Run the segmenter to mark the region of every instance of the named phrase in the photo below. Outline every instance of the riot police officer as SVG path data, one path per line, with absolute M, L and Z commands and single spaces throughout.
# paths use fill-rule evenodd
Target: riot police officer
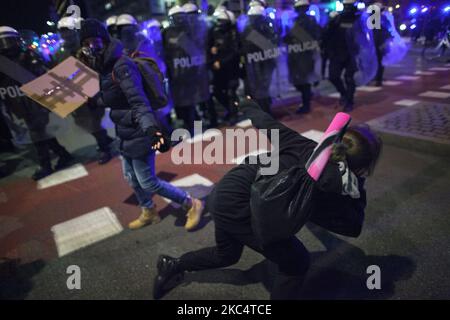
M 230 11 L 220 8 L 213 13 L 216 21 L 212 31 L 212 45 L 210 51 L 212 59 L 213 85 L 213 95 L 222 106 L 226 109 L 227 113 L 224 118 L 232 123 L 236 122 L 237 109 L 236 105 L 238 100 L 236 93 L 237 88 L 239 84 L 239 50 L 237 36 L 237 31 L 234 24 L 235 20 L 234 14 Z
M 245 74 L 244 85 L 245 83 L 245 94 L 256 100 L 261 107 L 266 112 L 271 113 L 271 109 L 272 99 L 270 90 L 274 71 L 277 65 L 277 59 L 279 55 L 278 44 L 278 38 L 271 22 L 266 16 L 264 7 L 260 5 L 251 6 L 247 14 L 247 20 L 243 28 L 240 32 L 241 53 Z
M 19 89 L 20 85 L 29 81 L 19 75 L 25 73 L 35 76 L 39 76 L 46 72 L 46 68 L 40 57 L 35 54 L 32 50 L 23 47 L 21 41 L 19 34 L 15 29 L 7 26 L 0 26 L 0 55 L 12 66 L 18 71 L 10 72 L 0 69 L 0 98 L 6 107 L 3 111 L 9 115 L 13 115 L 24 120 L 29 130 L 32 142 L 37 152 L 38 160 L 40 166 L 31 178 L 38 180 L 53 173 L 54 170 L 58 170 L 63 168 L 70 164 L 72 157 L 66 149 L 58 142 L 56 138 L 49 135 L 46 129 L 49 119 L 49 111 L 36 103 L 24 95 Z M 56 167 L 52 168 L 50 151 L 53 151 L 59 158 Z
M 383 59 L 386 53 L 387 47 L 386 49 L 387 42 L 390 38 L 390 33 L 388 29 L 389 25 L 389 22 L 384 14 L 385 8 L 382 3 L 377 2 L 373 5 L 379 6 L 381 13 L 381 20 L 380 22 L 381 28 L 374 28 L 373 32 L 376 52 L 377 61 L 378 65 L 377 73 L 375 78 L 376 86 L 381 87 L 383 82 L 384 70 Z
M 169 14 L 170 25 L 163 30 L 163 39 L 165 59 L 167 68 L 171 94 L 176 112 L 178 118 L 183 120 L 185 128 L 193 133 L 194 122 L 196 118 L 196 106 L 209 100 L 209 84 L 207 58 L 207 43 L 208 33 L 206 21 L 201 19 L 203 17 L 197 14 L 198 10 L 192 10 L 193 6 L 187 6 L 190 11 L 189 16 L 181 6 L 174 6 L 169 10 Z
M 116 23 L 117 28 L 117 32 L 120 40 L 124 46 L 124 53 L 130 56 L 132 55 L 149 56 L 151 49 L 151 44 L 149 40 L 140 32 L 139 26 L 137 20 L 131 15 L 127 14 L 123 14 L 118 16 Z
M 296 111 L 302 114 L 310 112 L 312 92 L 311 87 L 312 83 L 318 80 L 318 74 L 316 74 L 316 64 L 320 62 L 320 50 L 319 46 L 320 32 L 320 28 L 315 19 L 307 14 L 309 10 L 309 0 L 298 0 L 294 3 L 297 15 L 295 19 L 294 24 L 288 31 L 284 40 L 287 45 L 288 57 L 289 80 L 302 95 L 302 107 Z
M 117 28 L 117 18 L 119 18 L 115 15 L 108 17 L 105 22 L 107 27 L 108 33 L 109 33 L 111 37 L 118 39 L 119 38 Z
M 329 79 L 340 94 L 340 104 L 344 106 L 344 111 L 352 111 L 354 106 L 354 96 L 356 88 L 356 83 L 354 77 L 357 70 L 357 65 L 355 59 L 356 52 L 352 52 L 348 37 L 348 30 L 352 28 L 354 23 L 359 19 L 359 14 L 355 4 L 356 0 L 344 0 L 344 9 L 341 14 L 330 20 L 324 31 L 323 37 L 324 45 L 330 59 L 329 70 Z M 341 78 L 342 73 L 344 73 L 344 83 Z

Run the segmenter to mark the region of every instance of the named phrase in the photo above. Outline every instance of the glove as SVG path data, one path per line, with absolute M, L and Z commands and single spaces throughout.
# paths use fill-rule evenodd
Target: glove
M 170 150 L 171 144 L 170 137 L 169 137 L 160 132 L 158 128 L 154 127 L 151 127 L 148 132 L 151 138 L 151 146 L 152 150 L 156 150 L 162 152 L 162 153 L 166 152 Z

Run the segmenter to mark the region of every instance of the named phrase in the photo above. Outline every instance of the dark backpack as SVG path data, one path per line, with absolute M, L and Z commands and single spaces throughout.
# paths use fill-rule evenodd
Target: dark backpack
M 131 58 L 136 64 L 138 68 L 142 78 L 142 83 L 146 94 L 152 108 L 154 110 L 162 109 L 167 105 L 169 101 L 167 93 L 167 89 L 166 82 L 165 78 L 163 74 L 160 70 L 155 60 L 149 57 L 136 56 L 132 55 Z M 114 81 L 115 81 L 114 72 L 112 75 Z

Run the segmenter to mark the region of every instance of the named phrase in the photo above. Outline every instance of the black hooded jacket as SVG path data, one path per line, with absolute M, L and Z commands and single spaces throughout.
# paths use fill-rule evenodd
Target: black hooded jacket
M 364 179 L 359 178 L 359 189 L 361 197 L 357 199 L 342 195 L 342 179 L 338 165 L 330 160 L 317 184 L 319 191 L 314 199 L 315 205 L 310 221 L 332 231 L 346 236 L 357 237 L 361 232 L 365 214 L 366 200 L 366 193 L 364 187 Z M 250 201 L 251 195 L 251 187 L 255 180 L 260 164 L 250 164 L 247 160 L 242 164 L 233 168 L 217 183 L 208 197 L 207 208 L 212 215 L 216 225 L 229 232 L 239 234 L 252 233 Z M 273 119 L 270 115 L 262 111 L 254 101 L 243 101 L 240 106 L 241 111 L 251 120 L 254 127 L 260 129 L 279 129 L 279 171 L 285 170 L 300 163 L 306 163 L 315 148 L 317 143 L 303 136 Z
M 151 138 L 158 126 L 154 112 L 152 109 L 143 87 L 141 75 L 134 61 L 130 58 L 122 54 L 123 50 L 123 46 L 118 40 L 112 39 L 107 48 L 104 54 L 103 67 L 100 73 L 101 101 L 104 105 L 111 108 L 110 116 L 116 127 L 116 134 L 120 139 L 120 150 L 123 156 L 134 158 L 138 158 L 146 156 L 151 152 Z

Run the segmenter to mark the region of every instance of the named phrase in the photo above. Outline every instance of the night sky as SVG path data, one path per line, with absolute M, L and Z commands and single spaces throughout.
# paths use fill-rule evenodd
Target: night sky
M 13 27 L 17 29 L 30 29 L 41 33 L 52 30 L 47 26 L 46 22 L 49 18 L 49 6 L 51 2 L 50 0 L 2 0 L 0 6 L 1 6 L 0 15 L 0 25 L 5 25 Z

